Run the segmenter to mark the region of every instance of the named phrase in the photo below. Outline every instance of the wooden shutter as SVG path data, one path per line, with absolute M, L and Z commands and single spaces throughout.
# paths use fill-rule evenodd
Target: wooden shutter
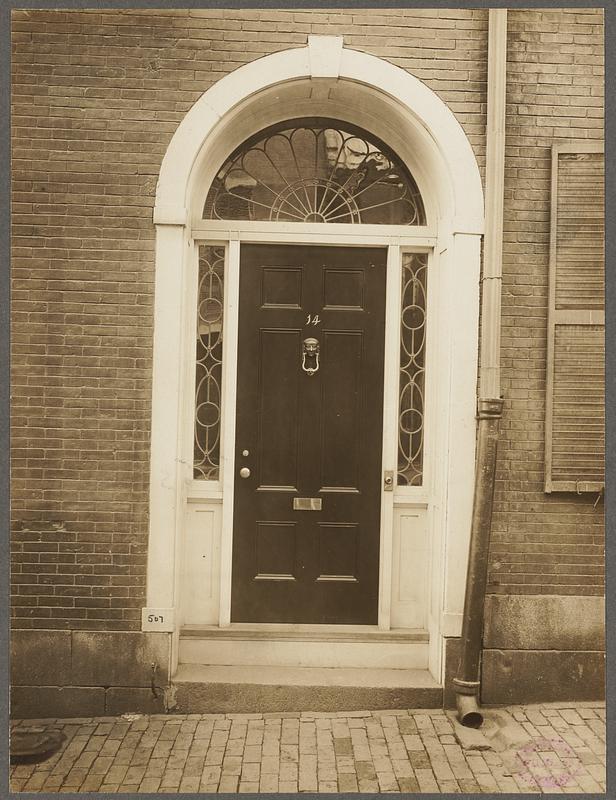
M 602 145 L 593 143 L 555 144 L 552 154 L 552 186 L 548 334 L 545 470 L 545 491 L 599 491 L 604 485 L 605 419 L 604 340 L 605 304 L 604 273 L 604 158 Z

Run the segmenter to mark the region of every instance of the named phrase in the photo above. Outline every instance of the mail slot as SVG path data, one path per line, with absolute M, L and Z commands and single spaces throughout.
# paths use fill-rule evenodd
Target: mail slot
M 322 510 L 322 498 L 305 498 L 297 497 L 293 499 L 293 510 L 318 511 Z

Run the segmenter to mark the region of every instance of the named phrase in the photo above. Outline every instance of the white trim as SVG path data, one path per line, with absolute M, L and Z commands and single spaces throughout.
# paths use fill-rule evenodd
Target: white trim
M 223 361 L 224 378 L 222 402 L 221 437 L 222 517 L 221 545 L 220 550 L 220 590 L 219 623 L 221 627 L 229 625 L 231 612 L 231 579 L 234 487 L 236 394 L 237 384 L 236 376 L 237 366 L 239 307 L 240 242 L 236 240 L 229 243 L 225 272 L 224 346 Z
M 384 349 L 384 383 L 382 429 L 382 476 L 387 469 L 393 473 L 394 484 L 391 491 L 385 491 L 383 477 L 381 483 L 380 546 L 378 625 L 381 629 L 389 630 L 391 622 L 392 540 L 393 536 L 393 504 L 397 463 L 398 398 L 399 366 L 401 269 L 401 253 L 398 245 L 388 247 L 386 278 L 386 303 Z
M 479 170 L 470 143 L 450 109 L 427 86 L 404 70 L 374 56 L 362 52 L 342 48 L 337 88 L 344 82 L 351 84 L 357 93 L 363 87 L 390 104 L 412 127 L 413 138 L 419 146 L 423 137 L 423 155 L 431 162 L 428 166 L 441 198 L 440 215 L 456 221 L 456 230 L 479 232 L 483 229 L 483 195 Z M 247 64 L 227 75 L 206 91 L 185 116 L 172 139 L 163 160 L 156 193 L 155 222 L 177 222 L 179 209 L 190 208 L 194 199 L 194 181 L 201 171 L 198 163 L 208 151 L 207 143 L 221 120 L 231 121 L 244 106 L 270 87 L 276 86 L 276 102 L 283 119 L 290 112 L 281 99 L 284 86 L 305 80 L 311 77 L 310 56 L 316 45 L 314 38 L 310 46 L 278 52 Z M 389 126 L 391 131 L 390 138 L 397 126 Z
M 223 511 L 220 565 L 231 564 L 235 405 L 235 371 L 224 369 L 221 483 L 212 482 L 197 491 L 189 463 L 185 392 L 195 389 L 186 385 L 186 332 L 189 289 L 188 243 L 192 224 L 199 240 L 228 242 L 225 306 L 225 365 L 236 364 L 239 264 L 239 240 L 374 245 L 435 250 L 430 289 L 438 295 L 429 312 L 430 347 L 435 375 L 429 377 L 427 392 L 432 393 L 431 449 L 442 455 L 426 466 L 426 485 L 410 492 L 392 492 L 391 506 L 426 505 L 430 554 L 429 655 L 431 672 L 441 678 L 443 619 L 462 613 L 474 478 L 475 396 L 478 324 L 480 235 L 483 229 L 483 196 L 479 171 L 470 144 L 453 114 L 433 91 L 403 70 L 368 54 L 341 49 L 339 77 L 311 78 L 310 47 L 278 52 L 238 69 L 215 84 L 194 105 L 175 132 L 162 163 L 153 218 L 157 227 L 152 432 L 147 606 L 154 608 L 177 608 L 184 518 L 189 495 L 193 509 L 201 501 Z M 211 179 L 229 153 L 252 133 L 284 119 L 316 115 L 330 116 L 359 125 L 388 143 L 408 165 L 424 198 L 428 222 L 425 229 L 392 230 L 387 226 L 353 226 L 343 231 L 330 224 L 327 231 L 300 224 L 288 229 L 264 225 L 203 223 L 201 212 Z M 220 588 L 219 625 L 229 625 L 231 575 L 222 568 Z M 177 656 L 177 629 L 172 662 Z
M 308 41 L 310 72 L 311 78 L 338 78 L 340 73 L 340 64 L 342 55 L 343 43 L 343 37 L 339 36 L 320 36 L 308 35 Z
M 164 225 L 157 228 L 154 324 L 154 339 L 150 489 L 150 527 L 146 600 L 146 607 L 171 608 L 175 602 L 175 562 L 177 537 L 168 533 L 177 531 L 179 510 L 182 504 L 183 475 L 181 465 L 175 455 L 181 442 L 181 395 L 177 388 L 183 384 L 181 368 L 177 360 L 177 354 L 181 353 L 184 285 L 183 275 L 184 271 L 186 243 L 183 227 Z
M 462 626 L 463 614 L 461 613 L 453 613 L 443 612 L 441 619 L 441 633 L 443 637 L 455 637 L 460 636 Z
M 335 223 L 293 223 L 261 221 L 234 221 L 202 220 L 191 225 L 191 234 L 195 239 L 212 243 L 217 237 L 223 240 L 240 238 L 245 242 L 249 241 L 274 243 L 279 242 L 332 244 L 344 246 L 355 245 L 359 246 L 395 243 L 402 246 L 433 246 L 436 242 L 436 234 L 432 227 L 424 226 L 363 225 L 347 225 Z

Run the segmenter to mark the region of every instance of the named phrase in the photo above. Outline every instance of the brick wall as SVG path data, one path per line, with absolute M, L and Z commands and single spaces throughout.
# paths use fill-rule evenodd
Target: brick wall
M 154 242 L 152 215 L 155 187 L 162 157 L 177 125 L 199 96 L 230 70 L 276 50 L 305 44 L 308 33 L 344 35 L 346 45 L 387 59 L 421 78 L 447 102 L 463 125 L 483 167 L 487 29 L 487 10 L 390 10 L 346 12 L 212 9 L 188 11 L 16 11 L 13 19 L 13 276 L 12 599 L 13 627 L 137 630 L 144 601 L 147 530 Z
M 308 33 L 344 35 L 346 46 L 372 53 L 412 72 L 440 95 L 460 120 L 484 168 L 487 11 L 395 9 L 342 11 L 220 10 L 182 11 L 18 11 L 13 15 L 13 462 L 13 623 L 15 627 L 137 630 L 145 588 L 154 252 L 153 201 L 162 156 L 179 122 L 199 96 L 226 73 L 269 52 L 305 44 Z M 508 109 L 502 352 L 505 405 L 499 461 L 489 586 L 492 593 L 592 594 L 602 592 L 603 550 L 602 504 L 594 508 L 595 496 L 543 495 L 543 438 L 545 405 L 550 147 L 555 140 L 602 137 L 602 15 L 600 10 L 510 11 Z
M 595 495 L 543 494 L 544 431 L 547 328 L 551 144 L 576 139 L 603 139 L 603 13 L 601 9 L 562 9 L 551 11 L 509 11 L 507 121 L 502 349 L 502 374 L 505 405 L 501 428 L 488 589 L 491 593 L 589 595 L 603 593 L 603 504 Z

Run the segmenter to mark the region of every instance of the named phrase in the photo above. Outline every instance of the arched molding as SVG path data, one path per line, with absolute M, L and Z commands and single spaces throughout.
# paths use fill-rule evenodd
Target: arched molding
M 163 160 L 157 188 L 153 222 L 167 224 L 187 223 L 224 159 L 250 134 L 269 124 L 309 113 L 345 118 L 360 125 L 386 141 L 407 163 L 418 184 L 430 182 L 433 209 L 438 218 L 449 220 L 453 232 L 481 233 L 483 229 L 483 194 L 480 174 L 472 148 L 462 128 L 449 108 L 431 89 L 406 71 L 372 55 L 345 48 L 339 50 L 339 63 L 335 57 L 337 37 L 322 37 L 333 41 L 330 45 L 333 77 L 311 75 L 319 60 L 310 57 L 318 37 L 311 37 L 311 45 L 272 54 L 245 65 L 224 77 L 201 96 L 182 121 L 172 139 Z
M 436 488 L 428 504 L 430 592 L 427 626 L 430 632 L 430 669 L 435 677 L 442 677 L 443 638 L 460 634 L 473 498 L 476 423 L 475 416 L 479 318 L 479 274 L 484 215 L 482 181 L 472 147 L 453 113 L 433 91 L 406 71 L 369 54 L 344 48 L 340 37 L 309 37 L 309 46 L 282 51 L 257 60 L 224 77 L 204 93 L 186 115 L 173 136 L 162 163 L 155 201 L 156 253 L 150 489 L 150 533 L 148 553 L 147 606 L 144 610 L 144 629 L 170 631 L 177 641 L 181 622 L 182 542 L 192 442 L 181 444 L 191 413 L 187 392 L 194 327 L 191 306 L 196 280 L 196 261 L 191 229 L 197 223 L 206 230 L 200 214 L 213 177 L 231 152 L 252 134 L 278 122 L 300 117 L 323 116 L 354 124 L 382 139 L 406 164 L 421 190 L 434 249 L 432 325 L 436 370 L 433 386 L 434 450 L 433 483 Z M 229 228 L 229 258 L 239 260 L 239 235 Z M 148 628 L 150 612 L 164 610 L 165 627 Z M 230 392 L 226 414 L 235 414 L 235 395 Z M 232 482 L 232 454 L 227 474 Z

